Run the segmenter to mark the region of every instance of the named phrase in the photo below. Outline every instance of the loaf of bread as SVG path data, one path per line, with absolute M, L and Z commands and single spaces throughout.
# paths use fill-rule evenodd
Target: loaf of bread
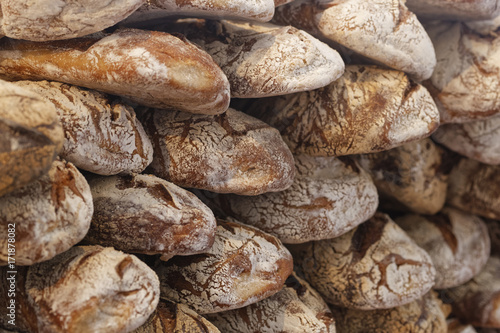
M 383 310 L 366 311 L 341 308 L 331 308 L 336 320 L 337 333 L 364 333 L 368 332 L 373 333 L 399 333 L 403 332 L 408 333 L 448 333 L 446 320 L 449 310 L 436 295 L 434 292 L 430 292 L 422 298 L 405 305 Z
M 258 100 L 254 103 L 249 103 L 243 110 L 279 129 L 284 139 L 294 153 L 303 153 L 316 156 L 337 156 L 375 152 L 390 149 L 411 141 L 418 140 L 428 136 L 437 129 L 439 122 L 439 113 L 432 98 L 425 88 L 413 82 L 402 72 L 369 66 L 359 66 L 349 65 L 341 78 L 326 87 L 311 91 L 266 99 Z
M 213 247 L 205 253 L 187 257 L 175 257 L 167 262 L 160 262 L 156 268 L 161 284 L 161 297 L 172 301 L 186 304 L 200 314 L 213 313 L 240 308 L 267 298 L 281 290 L 285 281 L 292 271 L 292 258 L 289 252 L 278 239 L 257 229 L 237 223 L 220 221 L 219 219 Z
M 447 190 L 447 166 L 441 150 L 429 139 L 412 142 L 390 150 L 373 154 L 366 154 L 356 157 L 360 164 L 371 175 L 380 195 L 381 204 L 385 209 L 411 211 L 422 214 L 434 214 L 441 210 L 445 203 Z
M 93 211 L 93 205 L 89 185 L 81 173 L 71 163 L 55 160 L 47 174 L 35 181 L 0 198 L 0 266 L 9 264 L 9 245 L 8 230 L 14 229 L 15 247 L 15 253 L 14 257 L 16 265 L 29 265 L 48 260 L 70 248 L 81 240 L 89 229 Z
M 153 157 L 152 145 L 141 124 L 136 118 L 134 110 L 129 106 L 103 93 L 57 82 L 41 81 L 19 81 L 14 84 L 39 94 L 51 102 L 55 107 L 62 124 L 65 136 L 64 144 L 60 156 L 81 169 L 102 175 L 112 175 L 122 173 L 142 172 L 151 162 Z
M 297 0 L 287 5 L 278 7 L 272 21 L 282 24 L 290 24 L 309 32 L 325 41 L 340 51 L 347 60 L 351 59 L 354 53 L 361 56 L 366 60 L 408 73 L 417 81 L 424 80 L 430 77 L 436 64 L 436 59 L 432 43 L 424 28 L 413 13 L 406 8 L 404 1 L 396 0 L 346 0 L 342 1 L 334 0 Z
M 437 58 L 436 68 L 430 80 L 426 81 L 425 85 L 433 96 L 440 111 L 442 123 L 461 123 L 490 117 L 500 112 L 500 100 L 498 96 L 498 87 L 500 83 L 500 37 L 496 32 L 486 35 L 482 35 L 469 28 L 466 24 L 458 22 L 434 22 L 425 26 L 434 44 Z
M 127 17 L 143 4 L 147 0 L 111 0 L 107 1 L 91 0 L 81 0 L 77 1 L 65 0 L 39 0 L 35 2 L 28 0 L 0 0 L 1 18 L 0 33 L 11 38 L 38 41 L 46 41 L 75 38 L 98 32 L 115 24 Z
M 340 236 L 370 218 L 376 211 L 378 204 L 377 190 L 369 176 L 357 163 L 347 157 L 338 158 L 332 157 L 313 157 L 305 155 L 295 156 L 297 175 L 291 187 L 284 191 L 253 196 L 224 195 L 216 197 L 212 200 L 226 215 L 256 227 L 279 238 L 283 243 L 302 243 L 314 240 L 328 239 Z
M 209 54 L 225 73 L 230 83 L 232 97 L 245 98 L 254 98 L 287 94 L 315 89 L 325 86 L 340 77 L 344 71 L 344 63 L 337 51 L 303 31 L 290 26 L 283 27 L 267 23 L 228 21 L 185 20 L 176 22 L 168 31 L 183 33 L 191 41 L 199 45 Z
M 62 127 L 53 105 L 37 94 L 4 81 L 0 81 L 0 197 L 35 180 L 47 172 L 56 158 L 62 147 L 64 138 Z
M 229 84 L 224 74 L 207 53 L 201 50 L 184 38 L 160 32 L 129 29 L 116 31 L 112 34 L 97 33 L 89 36 L 70 40 L 38 43 L 4 38 L 0 40 L 0 77 L 11 80 L 25 79 L 34 80 L 54 80 L 90 88 L 125 97 L 139 104 L 168 109 L 177 109 L 195 113 L 216 114 L 224 112 L 229 104 Z
M 500 0 L 406 0 L 406 4 L 410 10 L 420 17 L 426 19 L 450 20 L 455 21 L 482 20 L 490 19 L 500 15 Z
M 329 240 L 315 241 L 291 247 L 291 251 L 295 262 L 301 269 L 306 279 L 324 298 L 330 304 L 348 308 L 364 310 L 385 309 L 403 305 L 419 299 L 429 291 L 434 284 L 435 276 L 435 269 L 429 255 L 421 248 L 399 227 L 385 214 L 377 213 L 374 217 L 342 236 Z
M 157 309 L 143 325 L 132 332 L 133 333 L 220 333 L 217 327 L 185 305 L 180 303 L 174 303 L 164 300 L 160 300 Z
M 16 327 L 6 323 L 7 297 L 0 298 L 0 325 L 7 328 L 30 332 L 73 333 L 108 333 L 129 332 L 143 324 L 154 311 L 159 301 L 159 279 L 150 268 L 136 257 L 110 248 L 92 246 L 90 247 L 74 247 L 49 261 L 24 268 L 19 267 L 16 276 Z M 4 268 L 0 268 L 0 293 L 6 296 L 9 272 Z
M 152 175 L 131 175 L 128 176 L 96 177 L 89 180 L 94 206 L 94 213 L 90 229 L 85 238 L 86 243 L 113 247 L 119 250 L 133 253 L 154 254 L 161 254 L 164 261 L 175 255 L 188 255 L 205 252 L 210 249 L 214 241 L 216 225 L 216 220 L 211 210 L 207 207 L 193 194 L 173 184 Z
M 255 195 L 267 192 L 281 191 L 291 186 L 295 173 L 293 157 L 277 130 L 257 119 L 230 108 L 224 114 L 213 116 L 194 115 L 183 112 L 164 112 L 163 110 L 151 109 L 141 115 L 141 119 L 153 144 L 154 155 L 150 170 L 156 175 L 183 187 L 198 188 L 220 193 L 235 193 L 245 195 Z
M 290 333 L 335 333 L 335 322 L 332 314 L 328 306 L 318 293 L 305 281 L 300 278 L 294 273 L 285 281 L 285 285 L 281 291 L 259 302 L 247 306 L 243 308 L 207 315 L 207 318 L 219 328 L 223 333 L 252 333 L 256 332 L 263 333 L 283 332 Z
M 480 272 L 483 268 L 490 255 L 490 240 L 486 224 L 478 217 L 452 208 L 446 207 L 435 215 L 407 215 L 396 218 L 396 223 L 422 248 L 429 254 L 436 269 L 435 289 L 442 289 L 456 287 L 468 281 Z

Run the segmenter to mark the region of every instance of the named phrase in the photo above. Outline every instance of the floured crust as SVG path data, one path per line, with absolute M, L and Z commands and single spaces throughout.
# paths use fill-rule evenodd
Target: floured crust
M 500 112 L 500 101 L 498 89 L 500 85 L 500 36 L 494 34 L 482 36 L 469 28 L 463 23 L 443 22 L 434 22 L 425 26 L 435 47 L 437 59 L 437 66 L 431 78 L 425 84 L 435 99 L 440 110 L 442 123 L 461 123 L 491 117 Z
M 306 279 L 324 298 L 328 302 L 334 305 L 355 309 L 365 310 L 384 309 L 407 304 L 425 295 L 433 287 L 435 276 L 435 270 L 428 254 L 422 249 L 399 227 L 385 214 L 377 213 L 374 217 L 351 231 L 337 238 L 303 244 L 292 250 L 295 262 L 302 270 Z
M 312 157 L 305 155 L 295 156 L 296 161 L 297 175 L 291 187 L 284 191 L 275 193 L 268 193 L 253 197 L 230 195 L 215 198 L 217 204 L 227 215 L 254 226 L 277 237 L 284 243 L 302 243 L 314 240 L 327 239 L 340 236 L 368 219 L 375 213 L 378 203 L 378 197 L 376 189 L 369 175 L 353 161 L 348 158 L 334 158 Z
M 173 303 L 165 300 L 161 300 L 157 308 L 145 324 L 133 331 L 132 333 L 200 333 L 220 333 L 220 331 L 210 322 L 192 310 L 186 305 L 178 303 Z
M 9 79 L 54 80 L 90 88 L 109 93 L 123 96 L 139 104 L 168 109 L 178 109 L 193 113 L 216 114 L 224 112 L 229 104 L 229 84 L 226 77 L 209 55 L 185 39 L 161 32 L 126 29 L 117 31 L 109 35 L 98 33 L 90 36 L 64 41 L 38 43 L 5 39 L 0 39 L 0 76 Z
M 259 302 L 255 303 L 243 308 L 207 315 L 207 318 L 217 326 L 222 332 L 229 333 L 279 332 L 296 333 L 335 333 L 335 324 L 332 313 L 325 302 L 321 297 L 308 283 L 293 273 L 286 281 L 284 288 L 277 293 Z
M 429 138 L 424 140 L 412 142 L 390 150 L 373 154 L 366 154 L 356 157 L 360 164 L 372 177 L 381 197 L 381 200 L 390 210 L 402 205 L 404 209 L 423 214 L 435 214 L 443 208 L 446 198 L 448 177 L 442 152 Z
M 109 96 L 102 93 L 56 82 L 42 81 L 19 81 L 15 84 L 39 94 L 51 102 L 55 107 L 62 124 L 65 135 L 65 140 L 60 156 L 74 164 L 79 168 L 102 175 L 112 175 L 122 173 L 142 172 L 151 162 L 153 158 L 153 151 L 151 143 L 142 126 L 136 118 L 134 110 L 125 104 L 115 101 Z
M 33 332 L 74 333 L 91 333 L 128 332 L 142 325 L 157 306 L 159 298 L 159 284 L 157 276 L 149 267 L 134 256 L 117 251 L 111 248 L 93 247 L 75 247 L 44 263 L 34 265 L 19 272 L 16 292 L 19 296 L 20 314 L 17 318 L 20 324 L 25 325 L 27 331 Z M 2 313 L 2 320 L 8 317 Z
M 132 176 L 96 177 L 89 181 L 95 208 L 91 227 L 85 239 L 87 243 L 113 247 L 117 249 L 133 253 L 156 254 L 161 254 L 163 259 L 167 259 L 175 255 L 188 255 L 205 252 L 212 246 L 215 234 L 216 224 L 212 211 L 201 202 L 195 195 L 164 180 L 151 175 L 130 175 Z
M 462 155 L 486 164 L 496 165 L 500 165 L 500 116 L 496 116 L 491 118 L 469 122 L 461 124 L 445 124 L 439 127 L 437 131 L 432 136 L 434 140 L 452 150 Z
M 231 96 L 241 98 L 255 98 L 280 95 L 320 88 L 339 78 L 344 70 L 344 64 L 339 54 L 331 48 L 305 32 L 290 26 L 285 27 L 255 22 L 249 23 L 223 20 L 219 21 L 190 20 L 177 22 L 173 26 L 173 30 L 185 34 L 188 39 L 199 45 L 210 54 L 226 75 L 231 85 Z
M 290 254 L 279 240 L 254 228 L 231 222 L 219 221 L 213 247 L 204 254 L 195 255 L 190 257 L 175 257 L 167 262 L 161 264 L 156 268 L 161 284 L 162 297 L 172 301 L 186 304 L 201 314 L 219 312 L 239 308 L 257 302 L 278 292 L 282 288 L 283 284 L 292 271 L 292 259 Z
M 428 19 L 451 20 L 459 21 L 476 20 L 485 20 L 493 18 L 500 15 L 500 0 L 406 0 L 406 4 L 409 9 L 420 17 Z
M 500 167 L 487 165 L 467 158 L 462 158 L 455 166 L 449 175 L 447 196 L 446 200 L 447 204 L 467 212 L 488 218 L 500 220 L 500 198 L 498 194 L 498 187 L 500 183 Z
M 64 138 L 63 130 L 54 106 L 44 100 L 42 96 L 5 81 L 0 81 L 0 196 L 26 185 L 35 180 L 47 172 L 56 158 L 62 147 Z
M 346 0 L 342 1 L 330 0 L 299 0 L 276 9 L 276 14 L 273 20 L 281 24 L 292 24 L 313 34 L 334 45 L 341 45 L 349 49 L 343 52 L 345 57 L 349 59 L 352 52 L 392 68 L 408 73 L 418 81 L 426 79 L 430 77 L 436 64 L 433 46 L 426 32 L 414 14 L 407 9 L 403 1 L 395 0 Z
M 435 289 L 442 289 L 456 287 L 470 280 L 482 270 L 490 254 L 490 241 L 485 223 L 477 216 L 462 212 L 456 209 L 446 207 L 435 215 L 408 215 L 397 218 L 396 223 L 421 247 L 431 256 L 436 272 Z
M 413 333 L 448 333 L 446 319 L 447 313 L 442 310 L 443 305 L 434 292 L 430 292 L 422 298 L 405 305 L 385 310 L 366 311 L 349 309 L 335 308 L 331 308 L 336 319 L 337 331 L 340 333 L 363 333 L 367 332 L 376 333 L 396 332 Z
M 259 120 L 230 108 L 226 113 L 214 117 L 197 115 L 181 112 L 165 112 L 161 110 L 149 110 L 141 118 L 147 132 L 153 142 L 154 156 L 150 169 L 158 176 L 181 186 L 202 189 L 222 193 L 236 193 L 244 195 L 251 195 L 284 190 L 292 184 L 295 173 L 293 157 L 277 130 Z
M 404 73 L 396 71 L 367 66 L 351 66 L 346 66 L 346 72 L 341 78 L 326 87 L 311 91 L 257 101 L 248 107 L 245 111 L 279 129 L 284 139 L 294 153 L 303 153 L 316 156 L 337 156 L 375 152 L 390 149 L 411 141 L 418 140 L 428 136 L 437 129 L 439 122 L 439 113 L 430 95 L 424 87 L 411 81 Z
M 93 212 L 93 205 L 89 185 L 81 173 L 70 163 L 57 160 L 52 165 L 48 173 L 30 184 L 0 198 L 0 249 L 0 265 L 7 265 L 8 259 L 7 232 L 10 224 L 15 224 L 15 255 L 16 265 L 29 265 L 48 260 L 65 251 L 80 241 L 88 231 Z
M 17 39 L 36 41 L 44 41 L 75 38 L 97 32 L 116 24 L 131 14 L 147 0 L 110 0 L 106 1 L 92 0 L 80 0 L 76 1 L 66 0 L 39 0 L 35 2 L 28 0 L 0 0 L 2 18 L 0 31 L 6 36 Z

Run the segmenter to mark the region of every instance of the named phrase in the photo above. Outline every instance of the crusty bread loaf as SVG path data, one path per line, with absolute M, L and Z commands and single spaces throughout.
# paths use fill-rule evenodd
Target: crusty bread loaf
M 39 332 L 64 333 L 108 333 L 129 332 L 143 324 L 154 311 L 159 301 L 159 285 L 158 278 L 150 268 L 136 257 L 113 249 L 96 246 L 74 247 L 49 261 L 22 269 L 18 267 L 16 278 L 16 329 L 35 333 Z M 7 316 L 5 315 L 7 298 L 3 296 L 0 300 L 0 327 L 14 328 L 6 322 Z M 0 293 L 6 296 L 7 286 L 7 269 L 0 268 Z
M 422 298 L 405 305 L 384 310 L 365 311 L 341 308 L 331 308 L 336 320 L 337 333 L 364 333 L 368 332 L 379 333 L 399 333 L 403 332 L 408 333 L 447 333 L 447 327 L 446 318 L 449 312 L 434 292 L 430 292 Z
M 161 110 L 149 110 L 140 117 L 154 146 L 154 157 L 149 169 L 156 175 L 180 186 L 202 189 L 222 193 L 236 193 L 244 195 L 253 195 L 284 190 L 292 184 L 295 172 L 292 154 L 281 138 L 278 131 L 259 120 L 230 108 L 223 115 L 211 116 L 194 115 L 183 112 L 165 112 Z
M 500 15 L 500 0 L 406 0 L 406 4 L 409 9 L 420 17 L 426 19 L 433 19 L 459 21 L 476 20 L 484 20 L 493 18 Z
M 435 48 L 437 59 L 436 68 L 431 78 L 424 83 L 435 99 L 441 114 L 441 123 L 455 123 L 466 122 L 491 117 L 500 112 L 500 100 L 498 96 L 498 87 L 500 83 L 500 36 L 494 32 L 488 35 L 482 35 L 470 29 L 466 24 L 458 22 L 447 22 L 443 21 L 425 25 Z
M 183 20 L 171 26 L 168 31 L 179 32 L 185 35 L 191 41 L 202 47 L 222 69 L 228 78 L 231 88 L 231 96 L 241 98 L 254 98 L 287 94 L 319 88 L 324 86 L 339 78 L 344 72 L 344 63 L 337 51 L 303 31 L 290 26 L 284 27 L 266 23 L 229 21 Z
M 390 150 L 373 154 L 360 155 L 357 159 L 362 167 L 370 173 L 379 192 L 382 206 L 387 209 L 409 211 L 424 214 L 434 214 L 441 210 L 445 203 L 447 190 L 447 169 L 442 151 L 429 138 L 424 140 L 412 142 Z
M 1 0 L 1 23 L 0 32 L 6 36 L 17 39 L 22 39 L 36 41 L 46 41 L 79 37 L 100 31 L 115 24 L 129 16 L 147 0 L 110 0 L 105 2 L 97 0 L 81 0 L 77 1 L 65 0 L 54 1 L 50 0 L 39 0 L 35 2 L 28 0 Z
M 64 129 L 65 139 L 60 156 L 79 168 L 102 175 L 112 175 L 122 173 L 142 172 L 151 162 L 153 157 L 152 145 L 141 124 L 136 118 L 134 110 L 129 106 L 103 93 L 56 82 L 42 81 L 19 81 L 15 84 L 39 94 L 52 103 L 55 107 Z
M 64 137 L 63 131 L 54 106 L 44 100 L 42 96 L 4 81 L 0 81 L 0 196 L 26 185 L 46 173 L 62 148 Z
M 399 227 L 385 214 L 377 213 L 374 217 L 342 236 L 329 240 L 315 241 L 291 247 L 295 263 L 300 267 L 306 279 L 324 298 L 327 302 L 338 306 L 362 310 L 385 309 L 406 304 L 422 297 L 432 288 L 435 278 L 435 270 L 428 254 L 421 248 Z
M 89 229 L 93 211 L 93 204 L 89 186 L 81 173 L 70 163 L 57 160 L 52 165 L 48 173 L 35 181 L 0 198 L 0 265 L 6 265 L 8 261 L 8 230 L 14 228 L 15 242 L 15 265 L 29 265 L 48 260 L 65 251 L 80 241 L 85 235 Z
M 143 325 L 132 332 L 133 333 L 220 333 L 217 327 L 185 305 L 180 303 L 174 303 L 164 300 L 160 300 L 157 309 Z
M 446 206 L 437 215 L 407 215 L 396 218 L 396 223 L 421 247 L 429 254 L 436 269 L 435 289 L 442 289 L 456 287 L 470 280 L 482 270 L 490 254 L 490 241 L 487 226 L 479 217 Z
M 207 315 L 207 318 L 217 326 L 223 333 L 252 333 L 256 332 L 263 333 L 283 332 L 290 333 L 335 333 L 335 324 L 332 313 L 325 302 L 321 297 L 308 283 L 293 273 L 286 281 L 283 289 L 277 293 L 259 302 L 247 306 L 243 308 Z
M 259 100 L 246 106 L 243 110 L 279 129 L 287 143 L 293 152 L 319 156 L 336 156 L 374 152 L 388 149 L 429 136 L 439 125 L 439 113 L 432 98 L 425 88 L 413 82 L 402 72 L 369 66 L 359 66 L 349 65 L 342 77 L 326 87 L 311 91 L 266 99 Z
M 113 247 L 126 252 L 150 254 L 162 254 L 162 259 L 166 260 L 175 255 L 188 255 L 205 252 L 212 246 L 214 240 L 216 225 L 216 220 L 211 210 L 207 207 L 193 194 L 157 177 L 150 175 L 131 175 L 129 176 L 95 177 L 89 181 L 95 209 L 90 229 L 85 239 L 87 243 Z
M 226 77 L 210 56 L 185 39 L 161 32 L 126 29 L 117 31 L 112 34 L 97 33 L 89 36 L 71 40 L 40 43 L 13 40 L 5 38 L 0 39 L 0 77 L 9 79 L 54 80 L 94 89 L 126 97 L 135 102 L 149 106 L 170 109 L 177 109 L 195 113 L 216 114 L 224 112 L 229 104 L 229 84 Z
M 232 222 L 226 222 L 219 220 L 213 247 L 205 253 L 187 257 L 175 257 L 167 262 L 161 262 L 156 268 L 161 284 L 161 297 L 176 302 L 185 303 L 200 314 L 213 313 L 239 308 L 257 302 L 274 294 L 281 290 L 286 279 L 292 273 L 292 258 L 288 250 L 274 237 L 252 227 Z
M 376 189 L 368 174 L 355 162 L 347 157 L 340 158 L 330 157 L 313 157 L 305 155 L 295 156 L 297 175 L 291 187 L 284 191 L 273 193 L 267 193 L 257 196 L 249 196 L 227 195 L 215 197 L 212 201 L 227 215 L 245 223 L 252 225 L 279 238 L 283 243 L 302 243 L 314 240 L 327 239 L 337 237 L 347 232 L 368 219 L 375 213 L 378 203 L 378 197 Z
M 272 20 L 280 24 L 290 24 L 305 30 L 329 43 L 341 52 L 346 59 L 350 60 L 353 52 L 375 62 L 409 74 L 418 81 L 426 79 L 430 77 L 436 64 L 436 59 L 433 46 L 425 30 L 414 14 L 407 9 L 402 0 L 346 0 L 342 1 L 334 0 L 296 0 L 289 4 L 276 8 L 276 14 Z

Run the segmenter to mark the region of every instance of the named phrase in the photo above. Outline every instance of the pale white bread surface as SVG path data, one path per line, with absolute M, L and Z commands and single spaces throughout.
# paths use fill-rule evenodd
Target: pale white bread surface
M 80 168 L 101 175 L 112 175 L 122 173 L 142 172 L 151 162 L 153 158 L 153 152 L 152 145 L 143 128 L 138 120 L 132 107 L 118 101 L 113 101 L 111 96 L 95 91 L 52 81 L 19 81 L 14 84 L 39 94 L 52 103 L 56 109 L 64 130 L 65 136 L 64 144 L 60 156 Z
M 225 222 L 219 220 L 214 244 L 212 248 L 204 254 L 200 254 L 188 257 L 175 257 L 167 262 L 162 262 L 155 268 L 160 280 L 162 298 L 186 304 L 200 314 L 213 313 L 239 308 L 257 302 L 274 294 L 281 290 L 286 279 L 292 273 L 292 258 L 289 252 L 278 239 L 252 227 L 232 222 Z
M 299 245 L 291 248 L 295 263 L 300 267 L 306 279 L 323 297 L 330 304 L 347 308 L 364 310 L 385 309 L 403 305 L 419 299 L 429 291 L 434 284 L 435 272 L 431 259 L 427 253 L 421 248 L 399 227 L 385 214 L 377 213 L 374 217 L 342 236 L 328 240 L 315 241 Z
M 319 88 L 324 86 L 339 78 L 344 73 L 344 63 L 337 51 L 303 31 L 290 26 L 283 27 L 268 23 L 228 21 L 183 20 L 172 26 L 175 31 L 185 34 L 189 40 L 199 45 L 208 53 L 221 68 L 227 76 L 231 86 L 231 96 L 241 98 L 255 98 L 287 94 Z
M 285 285 L 281 291 L 259 302 L 255 303 L 243 308 L 207 315 L 207 318 L 219 328 L 221 332 L 230 333 L 255 333 L 253 332 L 266 333 L 282 332 L 291 333 L 335 333 L 335 322 L 332 314 L 328 306 L 318 293 L 305 281 L 300 278 L 294 273 L 285 281 Z
M 482 35 L 494 34 L 500 27 L 500 11 L 497 16 L 495 18 L 488 20 L 470 21 L 464 23 L 471 29 Z
M 366 154 L 357 156 L 357 160 L 363 168 L 369 172 L 378 190 L 382 205 L 386 208 L 393 209 L 398 207 L 422 214 L 436 214 L 445 204 L 447 192 L 447 174 L 442 152 L 430 139 L 418 140 L 390 150 L 373 154 Z
M 282 24 L 290 24 L 307 31 L 334 45 L 339 45 L 349 48 L 343 52 L 348 59 L 353 52 L 394 69 L 406 72 L 419 81 L 430 77 L 436 64 L 433 46 L 425 30 L 414 14 L 407 9 L 403 1 L 395 0 L 374 0 L 370 1 L 358 0 L 299 0 L 277 8 L 274 20 Z
M 315 156 L 336 156 L 376 152 L 393 148 L 408 142 L 422 139 L 434 132 L 439 124 L 439 113 L 433 100 L 428 91 L 422 86 L 413 82 L 402 72 L 374 67 L 349 65 L 341 78 L 327 86 L 316 90 L 266 99 L 258 100 L 245 108 L 245 112 L 263 120 L 279 130 L 292 152 L 299 154 L 303 153 Z
M 279 238 L 282 242 L 292 244 L 337 237 L 347 232 L 368 219 L 375 213 L 378 205 L 378 197 L 376 188 L 368 174 L 355 162 L 349 158 L 319 157 L 313 157 L 305 155 L 297 155 L 296 160 L 297 175 L 291 187 L 284 191 L 275 193 L 268 193 L 253 197 L 232 195 L 222 196 L 215 199 L 216 204 L 229 216 L 258 228 Z
M 399 332 L 412 333 L 447 333 L 447 328 L 446 318 L 449 312 L 434 292 L 429 292 L 427 295 L 410 303 L 405 305 L 383 310 L 366 311 L 360 310 L 340 308 L 332 308 L 332 312 L 336 319 L 337 333 L 363 333 L 367 332 L 376 333 Z
M 70 163 L 56 160 L 46 175 L 31 183 L 0 198 L 0 265 L 6 265 L 8 261 L 8 229 L 10 224 L 15 224 L 15 265 L 29 265 L 48 260 L 70 248 L 81 240 L 88 231 L 93 212 L 93 205 L 89 185 L 81 173 Z
M 85 37 L 63 41 L 39 43 L 0 38 L 0 77 L 12 80 L 24 79 L 37 80 L 54 80 L 94 89 L 112 94 L 123 96 L 136 103 L 158 108 L 183 110 L 189 112 L 207 114 L 216 114 L 224 112 L 229 104 L 229 84 L 225 75 L 207 53 L 185 39 L 162 32 L 127 29 L 123 29 L 110 34 L 98 33 Z
M 150 168 L 154 174 L 181 186 L 202 189 L 220 193 L 236 193 L 244 195 L 255 195 L 267 192 L 281 191 L 291 186 L 295 173 L 293 157 L 277 130 L 257 119 L 230 108 L 225 113 L 214 117 L 210 116 L 194 115 L 183 112 L 165 112 L 161 110 L 148 110 L 140 118 L 153 144 L 154 156 Z
M 445 207 L 437 215 L 407 215 L 396 218 L 396 223 L 421 247 L 429 254 L 436 269 L 436 276 L 435 289 L 443 289 L 456 287 L 467 282 L 483 269 L 490 254 L 490 240 L 486 224 L 478 217 L 450 207 Z
M 17 318 L 19 324 L 24 323 L 28 332 L 75 333 L 108 333 L 129 332 L 143 324 L 155 309 L 159 300 L 159 281 L 153 270 L 136 257 L 113 249 L 97 246 L 83 247 L 77 246 L 63 253 L 49 261 L 31 266 L 18 274 L 19 282 L 17 289 L 20 314 Z M 1 321 L 7 316 L 3 315 Z
M 11 38 L 38 41 L 45 41 L 75 38 L 98 32 L 115 24 L 126 18 L 142 5 L 146 0 L 60 0 L 1 0 L 0 4 L 1 8 L 1 33 Z
M 215 237 L 216 221 L 212 211 L 206 206 L 193 194 L 173 184 L 152 175 L 132 175 L 128 176 L 97 177 L 89 180 L 95 209 L 90 229 L 85 238 L 86 243 L 108 246 L 131 253 L 160 254 L 166 260 L 175 255 L 190 255 L 207 251 L 212 245 Z
M 143 325 L 132 332 L 133 333 L 207 333 L 220 333 L 216 326 L 184 304 L 178 303 L 174 303 L 164 300 L 160 300 L 157 309 Z
M 274 14 L 275 1 L 271 0 L 184 0 L 180 1 L 176 0 L 148 0 L 145 4 L 124 21 L 125 24 L 134 24 L 151 21 L 159 21 L 173 16 L 176 17 L 180 16 L 202 18 L 219 19 L 223 18 L 227 19 L 248 20 L 265 22 L 271 20 Z
M 471 159 L 463 158 L 456 163 L 449 176 L 447 196 L 446 200 L 447 204 L 464 211 L 484 217 L 493 219 L 500 220 L 500 198 L 498 194 L 498 188 L 500 184 L 500 166 L 487 165 Z
M 64 141 L 64 134 L 54 106 L 46 101 L 39 95 L 10 83 L 0 80 L 0 196 L 26 185 L 43 175 L 48 171 L 61 149 Z
M 422 18 L 428 19 L 451 20 L 455 21 L 484 20 L 491 19 L 499 15 L 500 15 L 500 0 L 406 0 L 407 7 L 418 16 Z
M 498 89 L 500 82 L 500 37 L 496 34 L 483 36 L 467 27 L 464 23 L 442 22 L 432 22 L 425 26 L 433 42 L 436 51 L 437 65 L 431 78 L 425 84 L 435 99 L 437 105 L 440 110 L 442 123 L 462 123 L 494 116 L 500 112 L 500 93 Z
M 478 327 L 500 328 L 500 278 L 500 257 L 496 256 L 491 256 L 487 262 L 483 270 L 471 280 L 461 286 L 447 290 L 442 297 L 452 304 L 454 313 L 464 323 L 468 323 Z

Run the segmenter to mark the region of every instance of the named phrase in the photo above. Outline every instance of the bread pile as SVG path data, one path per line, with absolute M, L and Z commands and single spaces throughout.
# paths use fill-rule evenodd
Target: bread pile
M 190 332 L 337 333 L 350 332 L 487 332 L 500 329 L 500 0 L 112 0 L 106 1 L 0 0 L 0 332 Z

